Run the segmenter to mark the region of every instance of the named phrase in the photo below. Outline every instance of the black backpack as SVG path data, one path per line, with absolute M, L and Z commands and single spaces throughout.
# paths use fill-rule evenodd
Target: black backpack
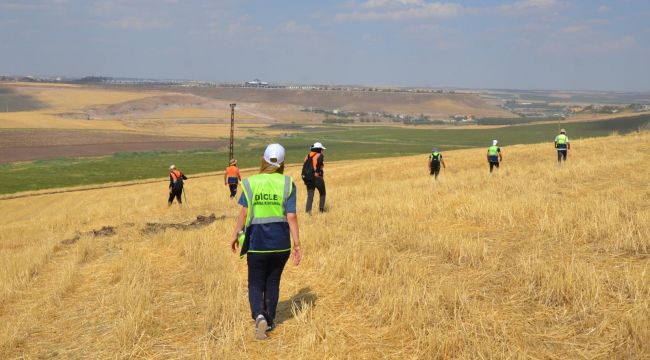
M 315 177 L 315 174 L 313 166 L 313 156 L 308 156 L 303 165 L 301 174 L 303 181 L 305 185 L 308 185 L 312 183 Z
M 436 165 L 440 163 L 441 154 L 438 152 L 433 152 L 430 156 L 430 157 L 432 164 L 436 164 Z

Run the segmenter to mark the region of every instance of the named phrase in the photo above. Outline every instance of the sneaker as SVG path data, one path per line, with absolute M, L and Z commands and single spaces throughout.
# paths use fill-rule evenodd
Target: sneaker
M 276 328 L 276 324 L 275 323 L 271 323 L 273 324 L 268 325 L 267 330 L 267 332 L 271 332 L 272 331 Z
M 256 329 L 256 339 L 259 340 L 263 340 L 267 338 L 266 332 L 268 327 L 267 321 L 264 316 L 260 314 L 258 316 L 255 321 Z

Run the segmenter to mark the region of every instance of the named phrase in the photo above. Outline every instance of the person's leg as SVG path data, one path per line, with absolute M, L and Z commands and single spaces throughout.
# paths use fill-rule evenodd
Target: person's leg
M 175 195 L 178 203 L 181 204 L 182 204 L 182 197 L 183 189 L 181 188 L 176 190 L 175 191 Z
M 493 172 L 494 164 L 496 163 L 492 162 L 489 162 L 490 172 L 491 173 Z
M 307 185 L 307 192 L 306 211 L 308 213 L 310 213 L 312 209 L 312 206 L 315 188 L 313 184 Z
M 229 184 L 230 193 L 230 197 L 233 198 L 236 196 L 237 190 L 237 184 Z
M 264 295 L 266 285 L 267 273 L 267 254 L 263 253 L 247 253 L 248 278 L 249 301 L 252 318 L 255 320 L 258 315 L 262 315 L 266 317 Z
M 315 183 L 318 190 L 320 199 L 319 200 L 319 211 L 322 212 L 325 210 L 326 194 L 326 189 L 324 179 L 321 177 L 317 177 Z
M 171 206 L 173 202 L 174 196 L 175 198 L 175 194 L 173 190 L 174 189 L 172 189 L 169 194 L 168 203 L 169 206 Z
M 567 150 L 563 150 L 562 153 L 563 161 L 566 161 L 567 159 L 568 152 Z
M 440 166 L 437 166 L 433 168 L 434 176 L 434 177 L 436 181 L 440 172 Z
M 290 255 L 290 251 L 274 253 L 268 253 L 269 256 L 268 267 L 265 290 L 265 300 L 266 318 L 269 326 L 273 326 L 274 320 L 276 315 L 276 311 L 279 298 L 279 293 L 281 276 L 286 263 Z
M 557 152 L 557 161 L 559 164 L 562 160 L 562 152 L 563 151 L 559 150 Z

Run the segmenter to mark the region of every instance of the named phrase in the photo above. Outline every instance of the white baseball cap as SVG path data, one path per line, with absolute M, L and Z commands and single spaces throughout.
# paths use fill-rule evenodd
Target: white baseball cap
M 497 140 L 493 140 L 492 142 L 494 147 L 495 146 L 496 146 L 498 142 Z
M 176 168 L 175 165 L 170 165 L 169 169 L 170 171 L 175 169 Z
M 285 150 L 282 145 L 275 143 L 277 144 L 272 144 L 268 145 L 264 153 L 263 158 L 268 164 L 279 168 L 285 160 Z M 276 161 L 272 161 L 273 158 Z
M 312 148 L 321 149 L 327 149 L 319 142 L 317 142 L 313 144 Z

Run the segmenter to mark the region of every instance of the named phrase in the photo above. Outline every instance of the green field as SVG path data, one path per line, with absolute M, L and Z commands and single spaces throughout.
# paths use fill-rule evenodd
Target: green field
M 287 150 L 287 163 L 300 163 L 309 149 L 309 145 L 317 140 L 327 145 L 326 157 L 328 161 L 399 156 L 428 153 L 433 145 L 443 150 L 489 146 L 492 139 L 497 139 L 502 147 L 517 144 L 552 142 L 558 130 L 558 124 L 550 124 L 515 126 L 491 129 L 432 129 L 393 127 L 363 127 L 329 126 L 323 129 L 306 132 L 297 132 L 290 138 L 249 138 L 236 140 L 235 154 L 241 168 L 258 166 L 264 147 L 270 142 L 280 142 Z M 191 178 L 192 174 L 223 170 L 227 164 L 228 152 L 205 151 L 125 153 L 100 158 L 58 159 L 0 165 L 1 193 L 5 194 L 33 190 L 153 178 L 166 178 L 169 164 L 175 164 Z M 571 139 L 606 136 L 615 132 L 622 133 L 636 131 L 650 122 L 650 116 L 633 117 L 600 121 L 564 124 Z

